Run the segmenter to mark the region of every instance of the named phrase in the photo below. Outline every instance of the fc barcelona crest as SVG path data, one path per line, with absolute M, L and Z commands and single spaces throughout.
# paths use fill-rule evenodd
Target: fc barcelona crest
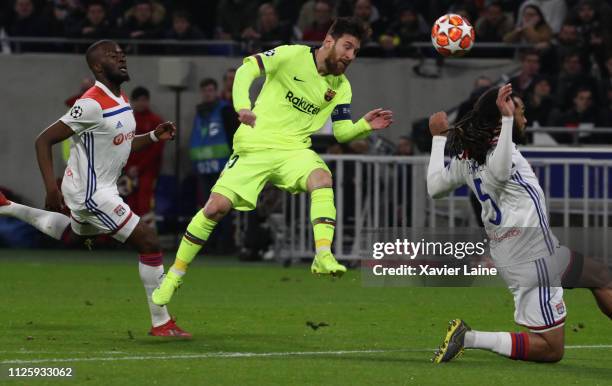
M 335 91 L 329 88 L 328 88 L 324 96 L 325 100 L 328 102 L 332 100 L 335 97 L 336 93 Z

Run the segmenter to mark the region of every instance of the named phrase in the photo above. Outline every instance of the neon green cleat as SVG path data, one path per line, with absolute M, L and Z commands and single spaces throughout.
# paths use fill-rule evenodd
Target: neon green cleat
M 338 263 L 335 258 L 331 252 L 325 252 L 318 255 L 316 255 L 313 262 L 311 266 L 311 272 L 314 274 L 329 274 L 340 277 L 347 271 L 346 267 Z
M 152 294 L 152 302 L 160 307 L 169 303 L 175 291 L 181 286 L 182 282 L 181 277 L 172 271 L 168 271 L 168 273 L 164 277 L 159 287 L 154 290 Z
M 466 332 L 472 330 L 462 319 L 454 319 L 449 324 L 445 338 L 442 344 L 435 353 L 431 361 L 437 364 L 450 361 L 457 358 L 463 354 L 464 350 L 464 340 Z

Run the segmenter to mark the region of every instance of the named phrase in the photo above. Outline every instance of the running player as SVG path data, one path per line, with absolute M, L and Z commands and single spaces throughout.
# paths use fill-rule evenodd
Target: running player
M 351 118 L 351 87 L 344 73 L 357 54 L 366 31 L 363 25 L 355 19 L 338 18 L 331 27 L 321 47 L 316 49 L 301 45 L 286 45 L 246 58 L 236 73 L 233 89 L 233 103 L 242 123 L 234 137 L 234 152 L 217 182 L 205 207 L 194 216 L 181 242 L 174 265 L 169 270 L 159 289 L 155 290 L 153 297 L 155 304 L 167 304 L 180 284 L 189 264 L 201 248 L 218 222 L 233 208 L 244 211 L 254 209 L 259 195 L 267 181 L 291 193 L 309 192 L 311 196 L 310 218 L 313 225 L 316 253 L 311 269 L 312 273 L 342 275 L 347 269 L 337 262 L 330 250 L 334 232 L 336 215 L 330 170 L 319 156 L 311 149 L 311 136 L 331 117 L 335 138 L 341 142 L 367 137 L 373 130 L 384 129 L 392 123 L 392 112 L 379 108 L 369 112 L 354 124 Z M 253 109 L 249 96 L 249 89 L 255 78 L 266 75 L 266 80 Z
M 86 60 L 96 80 L 95 85 L 85 92 L 63 117 L 43 131 L 36 140 L 36 151 L 39 165 L 47 192 L 46 199 L 46 211 L 10 202 L 0 192 L 0 214 L 15 217 L 32 225 L 42 232 L 56 239 L 71 243 L 83 236 L 108 234 L 118 241 L 135 247 L 140 256 L 139 271 L 147 296 L 152 322 L 149 335 L 187 337 L 192 336 L 178 327 L 165 308 L 151 302 L 152 291 L 158 286 L 164 271 L 161 250 L 156 233 L 133 213 L 120 197 L 117 190 L 117 180 L 131 152 L 140 150 L 156 142 L 174 139 L 176 127 L 170 122 L 161 123 L 155 130 L 143 135 L 135 135 L 135 120 L 127 98 L 120 88 L 121 84 L 131 79 L 128 72 L 125 54 L 115 42 L 104 40 L 93 44 L 87 49 Z M 73 139 L 70 154 L 63 178 L 61 192 L 58 188 L 53 170 L 52 146 L 69 138 Z M 64 202 L 70 211 L 70 217 L 57 213 L 64 209 Z
M 433 137 L 431 156 L 427 176 L 428 193 L 434 198 L 443 197 L 466 183 L 482 203 L 481 216 L 491 243 L 491 256 L 514 297 L 516 323 L 529 329 L 528 333 L 487 332 L 473 331 L 460 319 L 451 320 L 446 338 L 432 360 L 436 363 L 447 362 L 459 356 L 465 348 L 486 349 L 514 359 L 543 362 L 555 362 L 562 359 L 564 351 L 564 323 L 566 315 L 562 286 L 568 279 L 589 280 L 591 289 L 602 312 L 612 319 L 612 287 L 605 269 L 599 270 L 593 261 L 573 254 L 569 249 L 560 245 L 550 229 L 543 192 L 531 167 L 512 142 L 513 128 L 523 132 L 525 126 L 524 105 L 520 98 L 512 95 L 512 89 L 510 84 L 491 89 L 480 97 L 471 113 L 453 128 L 450 142 L 451 160 L 448 166 L 444 166 L 444 153 L 449 127 L 446 115 L 443 111 L 431 116 L 429 126 Z

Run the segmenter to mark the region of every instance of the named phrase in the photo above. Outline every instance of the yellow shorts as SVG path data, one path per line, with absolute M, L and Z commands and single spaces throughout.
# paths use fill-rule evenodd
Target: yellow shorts
M 211 191 L 229 198 L 235 209 L 245 211 L 254 210 L 259 195 L 267 181 L 280 188 L 294 194 L 307 191 L 307 179 L 314 170 L 321 169 L 331 173 L 328 167 L 318 154 L 309 149 L 289 150 L 266 149 L 259 151 L 243 151 L 232 154 L 219 178 Z

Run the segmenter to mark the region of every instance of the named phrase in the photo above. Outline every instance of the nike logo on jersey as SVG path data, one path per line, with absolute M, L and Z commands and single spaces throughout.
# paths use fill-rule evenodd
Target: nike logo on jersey
M 119 129 L 123 127 L 123 123 L 122 125 L 121 121 L 118 121 L 117 126 L 116 124 L 116 129 Z
M 295 75 L 293 79 L 296 81 L 302 82 L 306 82 L 305 81 L 300 79 L 298 79 Z

